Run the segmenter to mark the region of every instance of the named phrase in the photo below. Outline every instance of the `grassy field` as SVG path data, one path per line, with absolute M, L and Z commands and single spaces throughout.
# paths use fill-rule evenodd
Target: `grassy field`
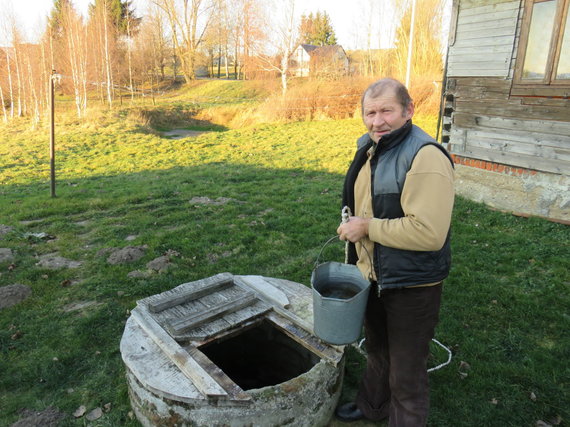
M 224 272 L 273 276 L 308 284 L 313 263 L 323 242 L 335 233 L 340 214 L 340 193 L 344 174 L 354 151 L 356 137 L 364 131 L 359 120 L 347 120 L 257 125 L 231 130 L 215 125 L 211 133 L 180 140 L 167 139 L 140 123 L 141 112 L 126 109 L 94 112 L 87 123 L 69 118 L 57 129 L 58 198 L 50 198 L 48 144 L 46 129 L 30 130 L 23 122 L 0 128 L 0 223 L 13 229 L 0 237 L 0 248 L 11 248 L 15 260 L 0 265 L 0 286 L 20 284 L 32 287 L 32 296 L 19 305 L 0 311 L 0 425 L 10 425 L 19 419 L 24 409 L 41 411 L 51 406 L 66 414 L 63 426 L 138 426 L 130 411 L 119 344 L 126 319 L 137 300 L 187 282 Z M 452 364 L 431 374 L 432 394 L 431 426 L 536 426 L 538 421 L 563 426 L 570 420 L 569 401 L 570 318 L 569 313 L 570 228 L 539 219 L 515 217 L 457 197 L 453 221 L 454 265 L 445 286 L 440 324 L 435 337 L 453 350 Z M 108 249 L 146 245 L 144 257 L 132 264 L 107 264 Z M 352 398 L 363 360 L 356 352 L 350 352 L 343 401 Z M 38 265 L 39 258 L 52 253 L 82 263 L 78 268 L 49 270 Z M 173 263 L 167 272 L 128 277 L 132 270 L 145 270 L 146 263 L 166 253 Z M 92 423 L 71 414 L 83 404 L 87 411 L 109 404 L 103 416 Z M 418 123 L 433 133 L 435 119 L 419 117 Z M 445 360 L 446 355 L 434 348 L 433 365 Z M 342 260 L 342 245 L 330 256 Z M 196 200 L 221 201 L 207 204 Z M 172 110 L 159 104 L 156 109 Z

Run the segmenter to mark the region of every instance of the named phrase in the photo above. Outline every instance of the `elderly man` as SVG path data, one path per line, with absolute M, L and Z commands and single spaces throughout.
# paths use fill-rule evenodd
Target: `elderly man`
M 412 124 L 414 105 L 405 86 L 393 79 L 381 79 L 368 87 L 362 96 L 362 117 L 368 133 L 359 138 L 356 155 L 346 175 L 343 192 L 343 206 L 348 206 L 354 215 L 338 227 L 339 238 L 349 241 L 348 261 L 357 265 L 365 277 L 370 277 L 373 283 L 365 315 L 367 366 L 355 401 L 339 406 L 335 415 L 342 421 L 365 419 L 376 421 L 389 417 L 389 426 L 426 426 L 429 406 L 429 390 L 427 370 L 429 347 L 438 319 L 443 280 L 448 276 L 451 261 L 450 240 L 450 225 L 454 199 L 454 179 L 453 162 L 446 150 L 420 128 Z

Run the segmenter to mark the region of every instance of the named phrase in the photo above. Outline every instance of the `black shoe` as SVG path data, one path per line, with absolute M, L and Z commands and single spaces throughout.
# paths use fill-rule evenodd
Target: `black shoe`
M 350 422 L 365 419 L 364 415 L 354 402 L 349 402 L 336 408 L 335 415 L 338 420 L 345 422 Z

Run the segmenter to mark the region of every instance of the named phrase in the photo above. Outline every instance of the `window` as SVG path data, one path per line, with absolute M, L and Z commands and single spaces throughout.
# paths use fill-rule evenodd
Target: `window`
M 554 94 L 553 90 L 561 87 L 570 87 L 570 26 L 568 9 L 570 4 L 570 0 L 525 0 L 525 8 L 521 31 L 515 76 L 515 82 L 518 86 L 536 90 L 528 92 Z

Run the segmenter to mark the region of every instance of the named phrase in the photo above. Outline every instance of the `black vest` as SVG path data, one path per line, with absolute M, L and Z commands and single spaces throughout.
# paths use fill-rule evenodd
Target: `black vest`
M 421 148 L 427 145 L 437 146 L 448 158 L 453 166 L 453 161 L 445 149 L 426 133 L 409 121 L 403 127 L 383 137 L 371 160 L 372 184 L 372 203 L 374 217 L 391 219 L 405 216 L 400 201 L 406 176 L 416 155 Z M 438 282 L 447 277 L 451 263 L 450 232 L 442 248 L 437 251 L 414 251 L 397 249 L 374 243 L 374 266 L 380 288 L 384 289 L 405 287 Z M 359 172 L 367 160 L 367 151 L 374 144 L 367 133 L 358 139 L 358 150 L 345 178 L 343 194 L 343 206 L 349 206 L 354 213 L 354 185 Z M 357 260 L 355 245 L 350 243 L 348 262 L 355 264 Z

